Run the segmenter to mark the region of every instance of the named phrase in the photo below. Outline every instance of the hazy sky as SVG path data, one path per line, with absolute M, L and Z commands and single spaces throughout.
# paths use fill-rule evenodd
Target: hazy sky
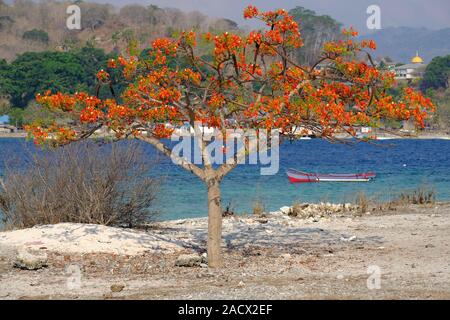
M 393 26 L 427 27 L 431 29 L 437 29 L 450 27 L 450 0 L 277 0 L 172 0 L 94 0 L 98 2 L 109 3 L 119 6 L 131 3 L 147 4 L 153 4 L 163 7 L 174 7 L 189 11 L 196 10 L 215 17 L 223 17 L 231 19 L 242 25 L 249 24 L 242 17 L 242 10 L 247 4 L 252 4 L 262 9 L 270 9 L 279 8 L 290 9 L 296 6 L 302 6 L 322 14 L 327 14 L 348 26 L 353 25 L 362 33 L 368 32 L 366 21 L 368 17 L 366 10 L 369 5 L 375 4 L 381 7 L 381 18 L 382 28 Z

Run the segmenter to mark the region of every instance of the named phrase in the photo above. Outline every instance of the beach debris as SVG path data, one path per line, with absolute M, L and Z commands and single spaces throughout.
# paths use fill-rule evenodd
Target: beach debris
M 111 292 L 117 293 L 123 291 L 123 290 L 125 287 L 125 285 L 121 284 L 112 284 L 110 288 Z
M 240 281 L 237 286 L 240 288 L 244 287 L 245 285 L 246 284 L 242 281 Z
M 37 270 L 46 267 L 48 262 L 47 254 L 29 250 L 25 248 L 20 248 L 17 253 L 16 258 L 14 262 L 14 267 L 27 270 Z
M 196 253 L 192 253 L 194 254 L 183 254 L 178 257 L 175 263 L 176 266 L 183 267 L 187 267 L 202 266 L 200 265 L 204 263 L 204 258 L 198 254 Z
M 273 212 L 276 214 L 280 213 L 288 216 L 293 217 L 309 220 L 312 222 L 318 222 L 322 218 L 328 217 L 337 214 L 342 214 L 348 212 L 355 212 L 359 209 L 358 205 L 354 205 L 350 203 L 337 204 L 329 203 L 324 203 L 322 202 L 317 204 L 311 203 L 297 203 L 290 207 L 286 206 L 280 208 L 279 211 Z
M 107 292 L 109 293 L 104 293 L 103 295 L 103 299 L 106 300 L 112 299 L 114 298 L 111 292 Z
M 291 254 L 287 253 L 283 254 L 282 255 L 281 253 L 280 258 L 287 260 L 290 260 L 292 258 Z
M 350 242 L 356 240 L 357 237 L 356 236 L 352 236 L 348 238 L 342 237 L 340 239 L 341 241 L 346 242 Z
M 284 207 L 281 207 L 279 211 L 280 211 L 284 214 L 289 214 L 291 210 L 291 207 L 287 206 L 282 206 Z

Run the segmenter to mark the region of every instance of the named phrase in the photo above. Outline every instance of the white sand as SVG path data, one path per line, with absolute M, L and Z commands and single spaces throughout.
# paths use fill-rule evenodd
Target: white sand
M 57 250 L 123 252 L 136 252 L 144 245 L 147 249 L 183 246 L 188 251 L 197 247 L 206 248 L 207 218 L 161 222 L 147 233 L 99 226 L 70 224 L 38 227 L 19 231 L 0 233 L 0 299 L 204 299 L 226 300 L 231 299 L 450 299 L 450 203 L 436 205 L 399 207 L 388 214 L 377 212 L 360 216 L 334 215 L 313 220 L 294 218 L 281 214 L 271 214 L 264 219 L 253 217 L 230 217 L 223 220 L 224 256 L 225 268 L 181 268 L 174 265 L 180 253 L 137 255 L 131 259 L 120 257 L 103 257 L 94 253 L 84 257 L 68 254 L 69 258 L 49 254 L 48 267 L 34 271 L 25 271 L 11 267 L 17 256 L 6 251 L 8 245 L 38 247 L 45 245 Z M 368 267 L 380 267 L 381 287 L 375 290 L 368 288 L 368 280 L 376 276 Z M 75 274 L 67 268 L 74 265 L 80 267 L 80 288 L 70 288 Z M 111 285 L 126 285 L 122 292 L 111 293 Z
M 183 249 L 182 245 L 162 235 L 150 232 L 141 231 L 90 224 L 62 223 L 54 225 L 46 225 L 20 230 L 4 232 L 0 232 L 0 247 L 4 246 L 15 248 L 46 249 L 50 251 L 74 253 L 88 253 L 97 252 L 130 255 L 138 254 L 146 252 L 171 252 L 178 251 Z

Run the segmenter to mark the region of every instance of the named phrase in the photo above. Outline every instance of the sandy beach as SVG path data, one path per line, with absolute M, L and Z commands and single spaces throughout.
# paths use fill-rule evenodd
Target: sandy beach
M 292 217 L 280 211 L 260 216 L 237 216 L 224 218 L 223 227 L 224 268 L 212 270 L 203 264 L 190 267 L 176 266 L 181 254 L 202 255 L 205 251 L 207 222 L 205 218 L 155 223 L 146 230 L 133 230 L 81 224 L 61 224 L 0 233 L 0 299 L 330 299 L 450 299 L 450 203 L 420 206 L 411 205 L 386 212 L 371 212 L 360 215 L 355 212 L 338 209 L 308 218 Z M 20 250 L 46 255 L 46 266 L 35 270 L 24 270 L 13 266 Z

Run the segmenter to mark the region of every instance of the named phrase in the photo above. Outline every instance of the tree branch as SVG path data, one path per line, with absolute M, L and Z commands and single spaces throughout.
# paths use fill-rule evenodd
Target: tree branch
M 146 136 L 142 135 L 137 135 L 136 138 L 140 140 L 148 143 L 154 146 L 158 150 L 170 158 L 176 160 L 181 167 L 190 172 L 194 174 L 204 181 L 205 179 L 205 174 L 204 170 L 180 157 L 172 154 L 172 150 L 166 146 L 157 138 L 153 136 L 149 135 Z

